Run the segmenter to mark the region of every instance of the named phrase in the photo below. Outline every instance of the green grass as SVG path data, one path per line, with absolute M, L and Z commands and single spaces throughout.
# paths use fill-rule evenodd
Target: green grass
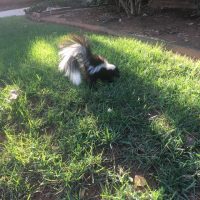
M 77 30 L 68 27 L 32 22 L 20 17 L 0 19 L 0 155 L 0 199 L 113 199 L 117 200 L 136 199 L 148 200 L 173 199 L 200 199 L 200 147 L 200 62 L 196 62 L 163 50 L 162 47 L 149 45 L 133 39 L 117 38 L 92 34 L 87 33 L 95 52 L 104 56 L 120 68 L 121 76 L 117 81 L 109 85 L 98 83 L 98 90 L 89 89 L 84 83 L 81 87 L 73 87 L 67 79 L 60 74 L 57 69 L 58 64 L 57 47 L 66 35 Z M 144 176 L 148 184 L 146 188 L 139 189 L 134 186 L 133 180 L 135 175 Z M 11 90 L 16 90 L 19 96 L 16 100 L 9 100 Z

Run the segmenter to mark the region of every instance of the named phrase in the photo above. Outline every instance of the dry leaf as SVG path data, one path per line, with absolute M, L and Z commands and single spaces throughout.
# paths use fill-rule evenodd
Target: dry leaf
M 129 177 L 129 181 L 133 183 L 133 181 L 134 181 L 132 177 Z
M 108 108 L 107 112 L 111 113 L 113 110 L 114 109 Z
M 143 176 L 135 175 L 134 181 L 134 185 L 136 188 L 139 187 L 145 187 L 147 185 L 147 181 L 146 180 Z
M 193 146 L 195 143 L 195 138 L 190 135 L 187 135 L 186 138 L 186 146 L 189 147 Z
M 121 177 L 124 173 L 124 172 L 123 168 L 119 166 L 119 175 L 121 175 Z
M 2 133 L 0 133 L 0 142 L 6 141 L 5 140 L 6 138 L 4 134 Z
M 79 197 L 80 199 L 84 199 L 86 190 L 85 188 L 81 188 L 79 192 Z
M 19 96 L 19 92 L 16 90 L 11 90 L 10 93 L 9 100 L 16 100 L 18 97 Z

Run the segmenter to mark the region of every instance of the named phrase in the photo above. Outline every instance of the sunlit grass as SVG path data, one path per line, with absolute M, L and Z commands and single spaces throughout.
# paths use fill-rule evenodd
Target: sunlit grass
M 121 75 L 117 81 L 109 85 L 98 83 L 97 90 L 89 89 L 85 83 L 78 87 L 74 87 L 57 69 L 59 59 L 57 54 L 58 48 L 64 41 L 69 33 L 78 31 L 68 27 L 38 23 L 34 23 L 23 18 L 0 19 L 0 83 L 0 199 L 83 199 L 128 199 L 185 199 L 198 198 L 200 161 L 199 156 L 200 100 L 199 85 L 200 63 L 165 51 L 162 47 L 149 45 L 136 40 L 124 38 L 117 38 L 86 33 L 96 54 L 100 54 L 119 67 Z M 147 182 L 146 187 L 138 188 L 134 183 L 134 175 L 143 175 Z
M 57 52 L 54 46 L 47 41 L 43 40 L 44 39 L 37 38 L 31 45 L 31 46 L 29 54 L 30 59 L 32 59 L 36 64 L 48 66 L 55 66 L 57 63 Z

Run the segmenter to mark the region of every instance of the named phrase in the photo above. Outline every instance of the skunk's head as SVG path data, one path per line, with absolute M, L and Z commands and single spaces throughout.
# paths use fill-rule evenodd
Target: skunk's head
M 94 79 L 99 79 L 103 81 L 113 82 L 114 78 L 119 77 L 119 71 L 117 67 L 115 65 L 111 64 L 105 59 L 99 56 L 94 56 L 91 60 L 89 68 L 88 67 L 88 72 L 90 76 Z
M 106 61 L 105 62 L 105 67 L 106 71 L 110 74 L 112 74 L 113 77 L 119 77 L 120 76 L 119 71 L 119 70 L 115 65 L 111 64 Z

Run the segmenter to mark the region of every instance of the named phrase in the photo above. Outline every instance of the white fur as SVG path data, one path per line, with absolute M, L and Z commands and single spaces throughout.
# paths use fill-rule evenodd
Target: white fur
M 115 70 L 116 68 L 116 66 L 107 62 L 106 63 L 105 68 L 109 70 Z
M 101 65 L 95 66 L 97 67 L 91 66 L 89 66 L 88 71 L 90 75 L 97 73 L 104 67 L 102 63 Z
M 86 59 L 87 61 L 86 56 L 86 48 L 79 44 L 74 44 L 70 46 L 62 49 L 59 53 L 59 55 L 61 58 L 61 60 L 58 69 L 59 67 L 59 71 L 64 72 L 65 76 L 69 77 L 70 80 L 73 84 L 78 85 L 82 82 L 80 70 L 72 69 L 73 68 L 72 63 L 74 59 L 79 59 L 83 61 L 83 63 Z M 80 65 L 81 67 L 81 62 Z
M 80 71 L 75 71 L 73 74 L 72 72 L 70 76 L 70 80 L 74 85 L 78 85 L 77 86 L 81 84 L 82 80 Z
M 82 81 L 81 73 L 79 67 L 83 67 L 85 64 L 86 66 L 89 64 L 87 58 L 86 48 L 80 44 L 73 44 L 68 47 L 63 48 L 59 53 L 59 55 L 61 59 L 59 66 L 59 71 L 64 72 L 64 75 L 70 78 L 68 79 L 75 85 L 80 85 Z M 108 70 L 114 70 L 116 69 L 115 65 L 108 63 L 105 59 L 104 63 L 101 64 L 95 67 L 93 66 L 89 66 L 88 71 L 89 74 L 92 75 L 96 73 L 100 72 L 101 69 L 104 68 Z M 77 61 L 79 64 L 79 66 L 73 66 L 74 64 L 74 60 L 78 60 Z
M 116 66 L 107 62 L 106 62 L 104 63 L 103 63 L 95 67 L 93 66 L 89 66 L 88 71 L 90 75 L 97 73 L 103 68 L 104 68 L 108 70 L 115 70 L 116 68 Z
M 60 57 L 61 57 L 61 61 L 59 65 L 59 70 L 62 71 L 60 72 L 67 71 L 68 66 L 69 67 L 71 57 L 72 58 L 74 58 L 80 54 L 83 56 L 83 60 L 86 56 L 86 51 L 85 47 L 81 46 L 83 45 L 78 44 L 74 44 L 70 46 L 62 49 L 59 53 Z

